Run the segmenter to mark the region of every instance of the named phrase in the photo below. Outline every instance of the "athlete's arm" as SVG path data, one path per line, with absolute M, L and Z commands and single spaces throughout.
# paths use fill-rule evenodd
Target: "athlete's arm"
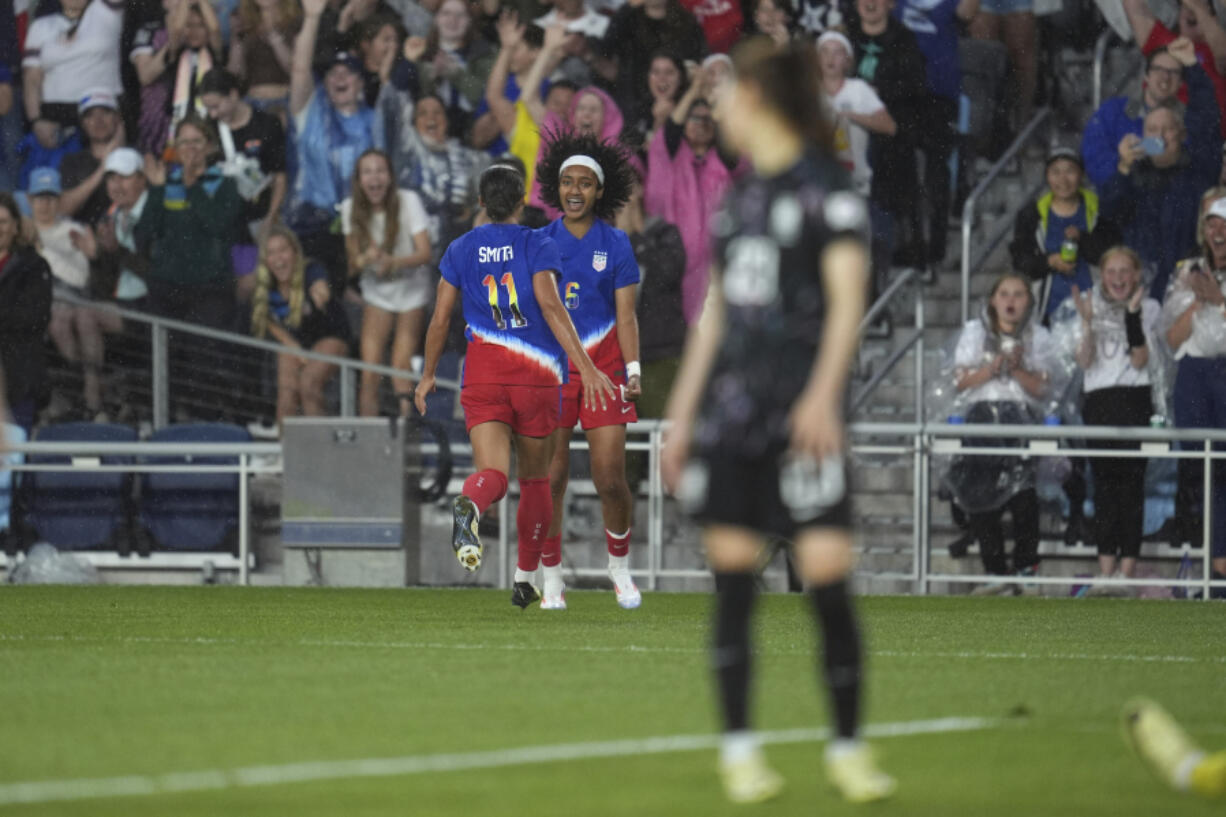
M 615 290 L 616 321 L 617 338 L 624 362 L 628 364 L 639 360 L 639 330 L 636 312 L 637 296 L 637 284 L 630 284 Z M 641 376 L 636 374 L 631 377 L 628 371 L 625 393 L 628 400 L 637 400 L 642 393 Z
M 818 353 L 805 388 L 790 412 L 791 440 L 794 449 L 808 453 L 818 459 L 842 455 L 844 444 L 843 415 L 843 397 L 852 361 L 859 342 L 859 328 L 866 306 L 869 264 L 867 252 L 863 242 L 839 238 L 826 246 L 821 257 L 821 276 L 826 301 L 825 320 Z
M 661 464 L 662 475 L 669 490 L 675 492 L 687 458 L 693 421 L 711 369 L 714 363 L 724 332 L 724 304 L 720 288 L 718 270 L 713 268 L 705 304 L 698 322 L 690 329 L 678 372 L 665 411 L 665 416 L 671 425 L 665 443 Z
M 436 293 L 435 309 L 426 335 L 423 372 L 415 390 L 414 403 L 420 414 L 426 415 L 426 396 L 435 390 L 436 369 L 446 344 L 452 314 L 458 295 L 458 289 L 445 279 L 440 278 Z
M 616 394 L 610 379 L 597 369 L 587 354 L 558 293 L 556 279 L 552 270 L 540 270 L 533 274 L 533 291 L 541 311 L 553 334 L 579 372 L 583 383 L 585 407 L 594 408 L 598 400 L 602 410 L 607 408 L 607 398 L 611 399 Z

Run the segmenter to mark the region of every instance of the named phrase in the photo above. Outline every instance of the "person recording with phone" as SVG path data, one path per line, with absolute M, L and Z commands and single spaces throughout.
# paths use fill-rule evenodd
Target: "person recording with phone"
M 1198 63 L 1192 43 L 1184 37 L 1172 42 L 1166 50 L 1179 61 L 1188 90 L 1186 112 L 1173 102 L 1151 109 L 1145 116 L 1140 137 L 1129 132 L 1119 141 L 1117 169 L 1101 186 L 1102 216 L 1120 225 L 1123 242 L 1136 250 L 1153 273 L 1149 294 L 1161 302 L 1165 297 L 1169 278 L 1176 261 L 1193 248 L 1201 193 L 1217 181 L 1221 162 L 1220 114 L 1209 78 Z

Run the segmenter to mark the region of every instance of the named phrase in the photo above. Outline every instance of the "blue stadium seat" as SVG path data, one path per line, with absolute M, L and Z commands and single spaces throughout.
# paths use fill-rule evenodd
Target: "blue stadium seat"
M 80 467 L 51 472 L 28 472 L 22 482 L 22 495 L 26 504 L 25 522 L 39 539 L 46 541 L 60 549 L 88 549 L 110 545 L 126 554 L 131 516 L 131 474 L 118 472 L 97 472 L 85 467 L 78 456 L 77 463 Z M 134 443 L 138 440 L 136 430 L 122 425 L 77 422 L 46 426 L 36 431 L 35 442 L 95 442 Z M 75 459 L 67 455 L 31 454 L 28 460 L 31 464 L 70 464 Z M 104 465 L 129 465 L 134 461 L 130 455 L 110 455 L 99 458 L 86 458 Z
M 24 453 L 10 452 L 0 457 L 0 540 L 6 553 L 16 553 L 18 538 L 12 522 L 12 511 L 16 473 L 4 467 L 6 465 L 21 465 L 24 461 Z M 14 444 L 26 442 L 27 437 L 23 428 L 10 424 L 0 424 L 0 439 Z
M 140 508 L 141 521 L 159 547 L 175 550 L 203 551 L 224 550 L 237 553 L 237 541 L 239 476 L 235 473 L 160 472 L 143 474 Z M 244 443 L 252 441 L 249 432 L 240 426 L 219 423 L 171 425 L 155 432 L 148 441 L 158 443 Z M 145 463 L 153 465 L 174 465 L 188 463 L 200 465 L 232 465 L 238 463 L 238 456 L 184 455 L 160 455 L 143 458 Z

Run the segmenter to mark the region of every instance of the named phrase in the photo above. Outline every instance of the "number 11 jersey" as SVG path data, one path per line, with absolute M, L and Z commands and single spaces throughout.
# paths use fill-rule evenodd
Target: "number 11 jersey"
M 440 262 L 442 278 L 460 290 L 468 347 L 464 370 L 464 385 L 481 384 L 556 386 L 566 382 L 567 359 L 544 317 L 533 290 L 533 275 L 547 269 L 557 274 L 562 265 L 556 242 L 523 226 L 507 224 L 487 224 L 472 230 L 451 243 Z

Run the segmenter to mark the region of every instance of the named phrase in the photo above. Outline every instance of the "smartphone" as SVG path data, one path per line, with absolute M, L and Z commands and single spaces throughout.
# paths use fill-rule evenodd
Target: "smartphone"
M 1140 146 L 1146 156 L 1154 156 L 1162 154 L 1166 150 L 1165 140 L 1161 137 L 1146 137 L 1140 141 Z

